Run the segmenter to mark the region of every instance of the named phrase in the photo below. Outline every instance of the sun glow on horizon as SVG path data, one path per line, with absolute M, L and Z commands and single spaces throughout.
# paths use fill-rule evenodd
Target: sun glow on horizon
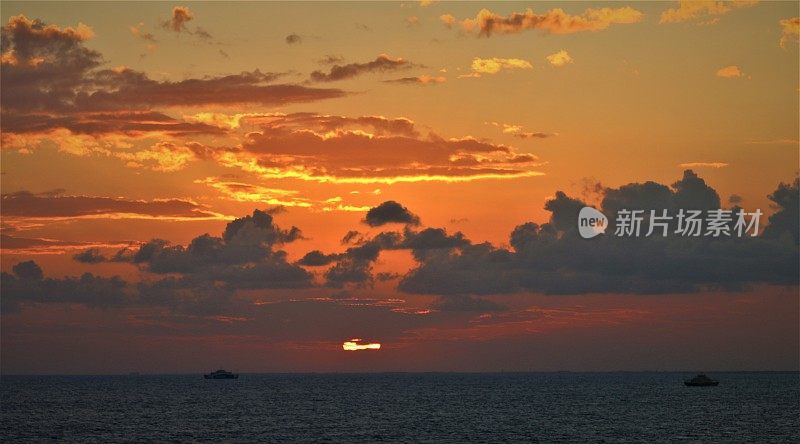
M 358 338 L 354 338 L 346 341 L 342 344 L 342 349 L 346 351 L 372 350 L 377 350 L 381 348 L 381 343 L 362 343 L 363 340 Z

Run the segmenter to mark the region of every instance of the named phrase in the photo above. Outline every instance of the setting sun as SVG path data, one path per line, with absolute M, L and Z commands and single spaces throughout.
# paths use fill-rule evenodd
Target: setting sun
M 354 338 L 344 342 L 341 348 L 346 351 L 372 350 L 377 350 L 381 348 L 381 343 L 373 343 L 363 342 L 363 339 Z

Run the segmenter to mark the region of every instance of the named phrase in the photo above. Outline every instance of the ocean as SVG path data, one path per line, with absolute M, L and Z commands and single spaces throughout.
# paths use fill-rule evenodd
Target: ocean
M 206 380 L 200 375 L 82 376 L 4 376 L 0 377 L 2 421 L 0 440 L 5 443 L 34 442 L 116 443 L 121 442 L 429 442 L 433 443 L 508 442 L 800 442 L 800 373 L 709 373 L 721 383 L 716 387 L 685 387 L 683 381 L 690 373 L 620 373 L 506 373 L 478 374 L 426 373 L 338 374 L 242 374 L 238 380 Z

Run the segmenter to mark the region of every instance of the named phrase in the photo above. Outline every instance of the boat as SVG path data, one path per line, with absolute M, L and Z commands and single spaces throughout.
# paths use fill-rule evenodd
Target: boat
M 222 369 L 220 369 L 208 374 L 204 374 L 204 379 L 238 379 L 239 375 L 227 371 Z
M 691 379 L 683 381 L 686 386 L 718 386 L 719 382 L 708 377 L 704 374 L 698 374 L 697 376 Z

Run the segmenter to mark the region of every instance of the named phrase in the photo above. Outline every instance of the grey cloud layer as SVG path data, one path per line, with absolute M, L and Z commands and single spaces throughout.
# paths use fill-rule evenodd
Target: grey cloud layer
M 798 285 L 798 205 L 798 182 L 781 184 L 769 198 L 779 207 L 761 236 L 754 238 L 684 238 L 680 237 L 620 238 L 609 235 L 589 240 L 581 239 L 576 231 L 578 211 L 587 204 L 560 191 L 544 206 L 551 213 L 550 222 L 541 225 L 530 222 L 517 226 L 510 235 L 510 248 L 499 248 L 487 243 L 474 244 L 459 233 L 449 235 L 442 229 L 427 228 L 416 232 L 407 226 L 403 233 L 383 232 L 370 239 L 360 238 L 355 246 L 340 254 L 311 253 L 303 260 L 309 265 L 335 264 L 325 274 L 328 286 L 371 285 L 374 281 L 372 265 L 382 250 L 409 249 L 419 265 L 401 278 L 398 287 L 403 292 L 449 296 L 487 295 L 530 291 L 549 294 L 614 293 L 638 293 L 645 294 L 694 292 L 710 288 L 739 290 L 753 283 Z M 719 194 L 693 172 L 687 170 L 682 179 L 669 186 L 653 182 L 629 184 L 615 189 L 605 189 L 601 208 L 608 216 L 620 209 L 663 210 L 720 208 Z M 613 221 L 608 233 L 614 233 Z
M 552 214 L 547 224 L 525 223 L 516 227 L 509 237 L 510 248 L 472 242 L 459 232 L 452 234 L 441 228 L 416 228 L 418 217 L 400 204 L 390 201 L 374 208 L 373 221 L 405 223 L 403 232 L 385 231 L 370 237 L 351 230 L 342 241 L 349 246 L 342 253 L 309 252 L 295 264 L 287 262 L 286 253 L 275 247 L 302 238 L 298 228 L 282 229 L 275 225 L 271 214 L 259 211 L 229 223 L 221 237 L 206 234 L 195 238 L 188 246 L 174 245 L 162 240 L 153 240 L 135 248 L 124 249 L 108 260 L 90 249 L 75 258 L 89 264 L 105 260 L 129 262 L 164 278 L 132 284 L 117 278 L 102 278 L 88 273 L 78 278 L 47 279 L 35 263 L 22 263 L 2 276 L 3 305 L 11 311 L 24 303 L 80 303 L 93 306 L 147 305 L 207 313 L 222 312 L 245 303 L 235 296 L 238 289 L 306 288 L 314 286 L 313 275 L 301 266 L 323 267 L 324 286 L 334 288 L 367 287 L 380 280 L 395 280 L 398 276 L 374 273 L 373 266 L 383 250 L 409 250 L 418 266 L 399 278 L 398 288 L 401 292 L 439 295 L 441 299 L 434 308 L 449 311 L 493 311 L 503 307 L 475 296 L 525 292 L 552 294 L 617 293 L 647 294 L 696 292 L 706 289 L 741 290 L 755 283 L 798 286 L 798 245 L 800 241 L 798 180 L 790 184 L 782 184 L 769 196 L 777 208 L 760 237 L 751 238 L 684 238 L 680 237 L 620 238 L 606 235 L 587 241 L 576 234 L 577 214 L 587 204 L 560 191 L 544 206 Z M 686 171 L 681 179 L 669 186 L 654 182 L 634 183 L 603 191 L 601 210 L 610 215 L 618 209 L 710 209 L 719 207 L 719 194 L 692 171 Z
M 189 311 L 224 313 L 237 303 L 234 293 L 236 289 L 304 288 L 311 285 L 311 274 L 300 267 L 286 262 L 286 252 L 275 248 L 282 244 L 295 241 L 302 236 L 296 227 L 285 230 L 275 225 L 272 216 L 267 212 L 255 210 L 253 214 L 230 222 L 221 237 L 205 234 L 197 237 L 186 247 L 155 239 L 135 248 L 125 248 L 108 259 L 91 249 L 77 255 L 75 260 L 86 263 L 96 263 L 104 261 L 129 262 L 152 274 L 168 276 L 161 279 L 130 283 L 117 277 L 105 278 L 86 273 L 79 278 L 52 279 L 43 277 L 41 269 L 32 261 L 16 264 L 12 274 L 2 273 L 3 309 L 14 310 L 24 303 L 79 303 L 91 306 L 158 306 L 178 308 Z

